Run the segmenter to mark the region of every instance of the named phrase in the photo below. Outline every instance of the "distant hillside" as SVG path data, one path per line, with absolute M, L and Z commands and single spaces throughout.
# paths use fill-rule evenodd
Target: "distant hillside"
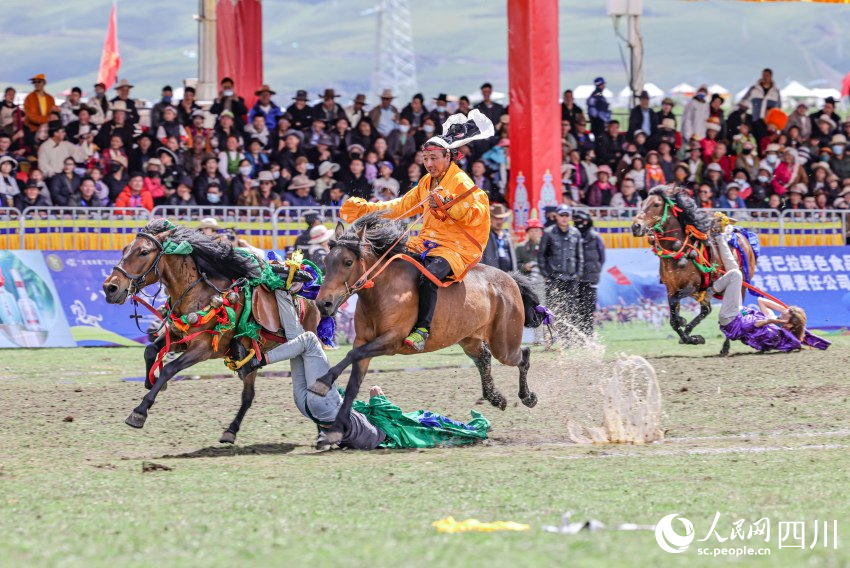
M 843 6 L 800 4 L 765 4 L 713 1 L 647 0 L 642 26 L 645 39 L 645 78 L 666 89 L 684 80 L 693 84 L 718 82 L 734 92 L 751 83 L 764 65 L 773 67 L 781 86 L 793 78 L 809 86 L 837 86 L 850 67 L 845 61 L 843 30 L 850 28 L 850 10 Z M 297 88 L 307 88 L 314 94 L 331 85 L 348 95 L 370 91 L 375 19 L 371 12 L 376 0 L 264 0 L 265 80 L 278 90 L 280 100 L 287 100 Z M 94 82 L 111 2 L 107 0 L 65 0 L 31 9 L 31 1 L 5 0 L 0 16 L 0 38 L 5 51 L 0 80 L 22 88 L 33 73 L 46 72 L 53 93 L 78 84 L 88 91 Z M 411 3 L 420 88 L 428 97 L 440 92 L 459 94 L 475 91 L 483 80 L 491 80 L 499 91 L 507 88 L 506 0 L 430 0 Z M 123 65 L 121 73 L 137 85 L 134 95 L 155 99 L 163 83 L 179 84 L 182 78 L 196 76 L 197 1 L 149 0 L 142 2 L 118 0 L 118 32 Z M 605 0 L 561 0 L 560 5 L 560 43 L 562 86 L 589 83 L 595 75 L 605 75 L 615 93 L 627 82 L 611 20 L 605 16 Z

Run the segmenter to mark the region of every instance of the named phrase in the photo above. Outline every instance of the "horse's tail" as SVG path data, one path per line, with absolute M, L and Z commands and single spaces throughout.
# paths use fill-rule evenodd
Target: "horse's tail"
M 543 324 L 547 317 L 546 309 L 538 311 L 537 309 L 540 303 L 540 299 L 534 289 L 531 279 L 518 272 L 514 271 L 509 274 L 518 285 L 522 298 L 525 317 L 524 318 L 524 327 L 536 328 Z

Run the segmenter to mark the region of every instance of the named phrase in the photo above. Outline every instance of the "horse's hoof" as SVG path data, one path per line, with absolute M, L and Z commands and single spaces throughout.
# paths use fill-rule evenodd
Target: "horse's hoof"
M 705 344 L 705 340 L 703 336 L 697 335 L 693 335 L 695 336 L 691 336 L 691 344 L 696 345 L 700 345 Z
M 308 386 L 308 391 L 318 396 L 323 397 L 327 395 L 330 390 L 329 386 L 319 380 Z
M 719 354 L 720 357 L 729 357 L 730 353 L 727 351 L 721 351 Z
M 236 434 L 228 430 L 222 434 L 222 435 L 219 441 L 224 444 L 224 443 L 229 444 L 234 444 L 236 440 Z
M 526 407 L 531 408 L 535 407 L 538 402 L 538 399 L 536 393 L 532 392 L 525 398 L 521 398 L 521 401 Z
M 139 413 L 134 410 L 125 421 L 126 424 L 134 428 L 140 429 L 144 426 L 147 416 Z
M 500 394 L 496 394 L 493 398 L 489 399 L 491 405 L 498 408 L 503 411 L 505 410 L 507 405 L 507 401 L 505 397 Z

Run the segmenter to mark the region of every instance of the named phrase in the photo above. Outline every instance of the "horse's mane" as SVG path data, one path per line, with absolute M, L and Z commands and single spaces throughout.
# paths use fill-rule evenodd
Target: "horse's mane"
M 342 246 L 361 256 L 361 242 L 360 233 L 365 227 L 365 239 L 375 254 L 380 256 L 391 249 L 391 254 L 395 254 L 407 252 L 407 244 L 408 238 L 405 234 L 406 226 L 402 223 L 388 218 L 384 211 L 377 211 L 368 214 L 358 219 L 339 237 L 331 244 L 335 246 Z
M 233 248 L 232 244 L 228 241 L 206 235 L 196 230 L 180 226 L 176 227 L 164 219 L 154 219 L 140 231 L 154 236 L 160 233 L 171 230 L 170 240 L 177 243 L 188 242 L 192 247 L 193 251 L 190 255 L 197 265 L 198 271 L 204 273 L 209 277 L 220 277 L 229 279 L 254 278 L 260 276 L 260 267 L 253 255 L 247 255 Z
M 712 220 L 710 215 L 697 206 L 696 202 L 692 199 L 684 187 L 677 186 L 672 185 L 658 186 L 649 191 L 649 195 L 657 195 L 663 199 L 670 198 L 682 210 L 679 213 L 679 219 L 683 226 L 688 225 L 692 225 L 700 231 L 707 234 L 712 226 Z

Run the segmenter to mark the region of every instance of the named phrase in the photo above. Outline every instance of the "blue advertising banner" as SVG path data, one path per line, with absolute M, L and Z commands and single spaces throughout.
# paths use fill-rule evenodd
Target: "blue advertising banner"
M 841 246 L 829 247 L 762 247 L 752 285 L 775 296 L 787 304 L 801 306 L 807 311 L 809 328 L 832 329 L 850 326 L 850 248 Z M 598 291 L 598 301 L 603 318 L 617 318 L 625 309 L 626 317 L 647 320 L 663 325 L 667 318 L 667 293 L 659 278 L 658 259 L 647 249 L 609 249 Z M 745 303 L 756 303 L 752 295 L 747 295 Z
M 106 302 L 102 287 L 102 283 L 120 259 L 120 251 L 56 251 L 44 253 L 44 261 L 49 269 L 57 290 L 61 305 L 70 327 L 70 331 L 78 346 L 112 346 L 116 345 L 135 346 L 147 343 L 147 338 L 136 326 L 133 307 L 129 301 L 123 305 L 111 305 Z M 154 316 L 141 306 L 138 312 L 140 316 L 139 326 L 144 331 L 154 320 Z
M 51 276 L 40 253 L 36 251 L 0 251 L 0 348 L 25 347 L 71 347 L 75 345 Z

